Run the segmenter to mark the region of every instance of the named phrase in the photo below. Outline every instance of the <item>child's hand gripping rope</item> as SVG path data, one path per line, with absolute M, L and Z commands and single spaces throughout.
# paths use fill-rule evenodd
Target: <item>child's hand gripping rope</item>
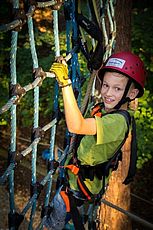
M 55 60 L 58 62 L 53 63 L 50 69 L 50 72 L 53 72 L 55 74 L 56 80 L 57 80 L 60 87 L 65 87 L 72 84 L 71 81 L 68 76 L 68 70 L 67 65 L 65 59 L 62 58 L 64 57 L 59 57 Z

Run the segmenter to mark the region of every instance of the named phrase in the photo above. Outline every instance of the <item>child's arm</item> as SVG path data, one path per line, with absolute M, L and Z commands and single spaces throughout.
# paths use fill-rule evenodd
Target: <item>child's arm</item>
M 95 135 L 96 133 L 96 122 L 94 118 L 88 118 L 84 119 L 78 107 L 73 91 L 72 86 L 68 86 L 63 88 L 62 89 L 64 104 L 64 106 L 66 121 L 68 129 L 70 132 L 78 134 L 91 135 Z
M 62 91 L 64 103 L 64 106 L 66 121 L 68 129 L 70 132 L 78 134 L 91 135 L 95 135 L 96 133 L 96 122 L 94 118 L 89 118 L 85 119 L 82 115 L 78 107 L 73 91 L 70 79 L 68 79 L 68 72 L 67 67 L 65 64 L 59 63 L 54 63 L 51 68 L 51 71 L 55 73 L 57 81 L 59 82 L 59 86 L 63 87 L 62 88 Z

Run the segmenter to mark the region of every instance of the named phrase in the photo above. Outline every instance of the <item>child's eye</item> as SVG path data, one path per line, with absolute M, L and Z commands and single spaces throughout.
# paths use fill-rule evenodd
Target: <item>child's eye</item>
M 102 86 L 103 88 L 107 88 L 109 86 L 105 83 L 103 83 Z
M 115 86 L 115 91 L 120 91 L 121 89 L 122 88 L 116 87 Z

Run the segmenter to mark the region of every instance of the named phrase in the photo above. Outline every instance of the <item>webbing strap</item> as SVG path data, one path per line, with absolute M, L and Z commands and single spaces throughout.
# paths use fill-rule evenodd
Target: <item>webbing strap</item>
M 136 134 L 136 127 L 135 120 L 133 116 L 131 118 L 130 115 L 128 112 L 129 111 L 122 110 L 118 110 L 115 112 L 120 114 L 123 115 L 127 123 L 128 129 L 129 129 L 130 124 L 132 125 L 132 129 L 131 133 L 132 137 L 131 142 L 131 147 L 130 162 L 129 167 L 128 174 L 124 181 L 123 180 L 123 184 L 127 185 L 128 184 L 132 181 L 133 181 L 133 178 L 136 172 L 137 153 L 137 149 Z M 128 136 L 128 131 L 125 138 L 125 141 L 127 136 Z M 123 143 L 121 147 L 122 147 L 124 143 Z
M 89 201 L 90 199 L 91 201 L 91 197 L 87 191 L 87 188 L 85 188 L 84 184 L 85 186 L 84 182 L 85 181 L 83 181 L 78 177 L 77 179 L 78 185 L 80 189 Z M 82 182 L 83 182 L 83 183 L 82 184 Z
M 89 201 L 90 200 L 92 199 L 91 195 L 92 197 L 92 193 L 90 193 L 90 192 L 86 186 L 80 174 L 79 173 L 79 168 L 76 166 L 72 164 L 70 165 L 63 166 L 68 169 L 75 175 L 77 175 L 77 182 L 79 187 L 81 191 Z
M 73 194 L 70 193 L 69 196 L 70 203 L 71 217 L 73 221 L 75 229 L 76 230 L 85 230 L 84 225 L 83 225 L 81 217 L 79 212 L 77 208 L 76 202 L 74 197 Z
M 60 191 L 60 194 L 63 199 L 66 206 L 66 212 L 70 212 L 70 203 L 68 195 L 66 192 L 67 191 Z
M 133 177 L 135 176 L 136 171 L 137 155 L 137 149 L 136 134 L 136 125 L 134 117 L 133 116 L 131 120 L 132 124 L 132 129 L 131 133 L 132 137 L 131 142 L 131 148 L 130 163 L 127 177 L 126 178 L 123 183 L 124 184 L 126 185 L 132 181 L 133 181 Z
M 70 192 L 64 191 L 66 190 L 61 190 L 60 193 L 61 196 L 64 201 L 64 202 L 66 206 L 66 212 L 69 212 L 71 215 L 72 221 L 73 219 L 74 226 L 76 230 L 85 230 L 80 214 L 77 208 L 77 205 L 75 197 L 74 197 L 72 192 L 68 191 Z

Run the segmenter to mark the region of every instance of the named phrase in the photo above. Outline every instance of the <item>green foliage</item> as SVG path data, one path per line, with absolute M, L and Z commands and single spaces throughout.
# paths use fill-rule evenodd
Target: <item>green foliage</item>
M 132 38 L 132 46 L 134 53 L 138 54 L 142 59 L 144 61 L 147 72 L 147 80 L 145 88 L 145 93 L 143 97 L 139 99 L 139 106 L 137 111 L 135 115 L 137 126 L 138 151 L 138 160 L 137 167 L 140 168 L 144 165 L 143 164 L 153 157 L 153 115 L 153 86 L 152 88 L 153 82 L 153 77 L 152 79 L 153 71 L 153 47 L 152 43 L 153 31 L 151 28 L 153 21 L 152 6 L 148 7 L 144 2 L 142 4 L 138 4 L 133 10 L 133 15 Z
M 153 92 L 152 86 L 153 80 L 152 76 L 153 68 L 153 46 L 152 44 L 153 30 L 151 30 L 151 26 L 153 22 L 153 17 L 152 12 L 153 8 L 145 8 L 143 9 L 134 9 L 133 14 L 132 39 L 132 47 L 133 51 L 141 57 L 145 64 L 146 69 L 148 73 L 147 74 L 147 83 L 146 87 Z
M 153 136 L 153 114 L 152 107 L 150 107 L 150 103 L 153 103 L 153 94 L 151 97 L 149 90 L 146 90 L 144 96 L 139 101 L 139 105 L 138 109 L 135 114 L 135 116 L 137 124 L 137 128 L 138 146 L 138 158 L 137 167 L 140 168 L 144 165 L 143 164 L 153 157 L 153 144 L 152 140 Z

